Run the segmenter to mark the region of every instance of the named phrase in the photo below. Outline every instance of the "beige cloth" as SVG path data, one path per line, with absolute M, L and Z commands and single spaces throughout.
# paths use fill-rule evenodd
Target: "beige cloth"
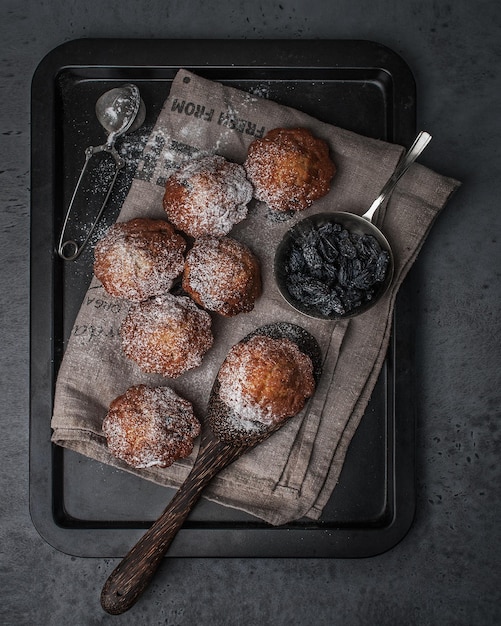
M 199 367 L 174 380 L 144 374 L 122 355 L 117 331 L 129 304 L 108 296 L 94 277 L 79 312 L 58 375 L 52 424 L 54 442 L 88 456 L 135 473 L 161 484 L 177 487 L 187 475 L 196 453 L 166 469 L 133 470 L 109 454 L 100 427 L 110 401 L 135 383 L 166 384 L 192 402 L 199 419 L 203 418 L 210 387 L 229 348 L 254 329 L 268 322 L 287 321 L 302 325 L 316 337 L 325 356 L 320 386 L 304 411 L 266 441 L 219 474 L 205 491 L 205 496 L 222 504 L 240 509 L 276 525 L 306 516 L 317 520 L 337 483 L 349 443 L 361 419 L 382 366 L 388 345 L 395 294 L 417 254 L 435 218 L 458 184 L 416 164 L 411 167 L 390 200 L 381 225 L 395 252 L 396 270 L 393 286 L 387 296 L 368 312 L 351 320 L 338 323 L 312 320 L 294 312 L 279 295 L 273 278 L 272 265 L 276 245 L 294 221 L 308 214 L 329 210 L 347 210 L 361 214 L 370 204 L 394 170 L 404 148 L 330 126 L 300 112 L 259 97 L 199 77 L 181 69 L 177 75 L 147 145 L 119 217 L 123 221 L 136 216 L 165 217 L 162 206 L 164 180 L 182 160 L 213 151 L 242 164 L 250 142 L 274 127 L 302 126 L 328 141 L 338 171 L 329 194 L 289 221 L 276 220 L 262 203 L 251 205 L 248 218 L 233 229 L 230 235 L 248 244 L 262 261 L 264 292 L 252 312 L 227 319 L 213 314 L 214 345 Z

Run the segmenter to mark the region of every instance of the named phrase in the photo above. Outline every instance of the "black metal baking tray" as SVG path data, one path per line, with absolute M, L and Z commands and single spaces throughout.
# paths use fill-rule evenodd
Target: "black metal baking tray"
M 34 525 L 47 542 L 63 552 L 79 556 L 122 557 L 168 503 L 172 491 L 51 444 L 51 419 L 55 379 L 69 333 L 91 277 L 92 245 L 74 262 L 62 262 L 55 252 L 62 221 L 83 160 L 84 148 L 103 142 L 103 132 L 92 118 L 96 97 L 113 86 L 128 81 L 138 84 L 148 111 L 143 133 L 151 129 L 178 69 L 183 67 L 200 75 L 258 93 L 301 110 L 324 121 L 367 135 L 408 146 L 415 133 L 415 85 L 411 71 L 399 56 L 384 46 L 367 41 L 215 40 L 89 40 L 67 42 L 47 55 L 38 66 L 32 81 L 31 252 L 31 396 L 30 433 L 30 507 Z M 411 368 L 412 285 L 409 279 L 399 293 L 389 352 L 365 416 L 351 444 L 338 485 L 318 522 L 303 519 L 282 527 L 272 527 L 248 515 L 201 499 L 173 544 L 167 556 L 220 557 L 364 557 L 387 551 L 402 539 L 411 527 L 415 505 L 414 478 L 414 419 Z M 106 225 L 114 221 L 131 179 L 131 172 L 124 172 L 103 219 Z M 141 149 L 141 136 L 130 139 L 132 151 Z

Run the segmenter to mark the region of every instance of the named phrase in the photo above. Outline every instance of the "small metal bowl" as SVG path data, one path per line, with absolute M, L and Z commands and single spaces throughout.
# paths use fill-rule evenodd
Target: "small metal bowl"
M 287 232 L 277 249 L 274 264 L 275 275 L 278 287 L 282 295 L 289 304 L 300 313 L 317 319 L 334 320 L 353 317 L 361 314 L 374 306 L 386 292 L 393 278 L 394 268 L 394 257 L 390 246 L 384 235 L 372 222 L 373 216 L 384 200 L 390 196 L 399 180 L 422 152 L 428 144 L 432 137 L 425 131 L 420 131 L 409 149 L 397 166 L 394 172 L 368 210 L 361 216 L 346 212 L 335 212 L 316 214 L 298 222 Z M 306 304 L 297 299 L 290 291 L 287 285 L 287 268 L 293 244 L 309 230 L 321 227 L 330 222 L 337 223 L 351 234 L 364 235 L 370 235 L 375 238 L 382 251 L 386 251 L 388 255 L 388 264 L 384 278 L 373 289 L 370 299 L 366 299 L 360 305 L 352 307 L 345 311 L 324 313 L 313 304 Z M 358 284 L 353 286 L 358 287 L 363 281 Z
M 329 212 L 316 214 L 305 218 L 297 223 L 286 232 L 276 251 L 274 262 L 274 270 L 276 282 L 282 296 L 295 310 L 302 314 L 316 319 L 335 320 L 354 317 L 363 313 L 374 306 L 387 291 L 392 281 L 394 270 L 394 257 L 389 243 L 381 231 L 368 220 L 355 214 L 344 212 Z M 351 233 L 359 235 L 370 235 L 374 237 L 382 251 L 388 252 L 388 264 L 384 279 L 373 287 L 372 297 L 358 306 L 350 309 L 343 313 L 334 313 L 326 314 L 320 311 L 317 307 L 303 303 L 292 295 L 287 285 L 288 274 L 287 269 L 293 244 L 307 232 L 322 226 L 330 222 L 338 224 Z

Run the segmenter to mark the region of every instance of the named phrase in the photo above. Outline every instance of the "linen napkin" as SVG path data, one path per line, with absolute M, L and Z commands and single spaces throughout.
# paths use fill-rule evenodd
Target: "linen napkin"
M 334 322 L 314 320 L 296 313 L 280 296 L 272 274 L 275 248 L 288 228 L 307 215 L 330 210 L 363 213 L 393 172 L 404 151 L 401 146 L 369 138 L 329 125 L 301 112 L 267 99 L 179 70 L 149 138 L 118 219 L 123 221 L 136 217 L 166 218 L 162 205 L 165 180 L 183 161 L 213 152 L 243 164 L 250 142 L 276 127 L 305 127 L 328 142 L 337 170 L 330 192 L 308 209 L 287 219 L 279 219 L 263 203 L 251 203 L 247 219 L 234 227 L 229 235 L 247 244 L 261 260 L 263 293 L 252 312 L 225 319 L 213 313 L 214 346 L 205 356 L 201 366 L 173 380 L 143 373 L 122 354 L 118 330 L 130 304 L 107 295 L 98 280 L 93 278 L 76 319 L 58 375 L 52 421 L 52 442 L 169 487 L 179 487 L 189 471 L 197 452 L 167 468 L 133 469 L 109 454 L 100 426 L 111 401 L 134 384 L 167 385 L 192 402 L 199 420 L 203 420 L 210 389 L 229 348 L 254 329 L 266 323 L 282 321 L 298 324 L 314 335 L 321 347 L 324 361 L 322 377 L 314 395 L 300 415 L 293 418 L 276 433 L 215 477 L 203 497 L 247 512 L 276 526 L 304 517 L 318 519 L 339 478 L 348 446 L 362 417 L 384 361 L 388 345 L 396 293 L 418 253 L 433 222 L 459 183 L 415 163 L 402 179 L 387 206 L 380 210 L 379 222 L 395 253 L 395 274 L 391 289 L 375 307 L 355 319 Z

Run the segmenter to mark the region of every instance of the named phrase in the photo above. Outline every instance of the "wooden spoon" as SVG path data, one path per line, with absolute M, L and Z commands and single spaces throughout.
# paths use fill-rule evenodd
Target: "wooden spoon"
M 190 473 L 159 518 L 153 524 L 113 571 L 105 583 L 101 595 L 101 604 L 104 610 L 111 614 L 122 614 L 132 607 L 151 581 L 170 545 L 206 486 L 216 474 L 229 465 L 247 451 L 266 439 L 288 420 L 285 420 L 273 428 L 263 429 L 251 436 L 235 437 L 234 441 L 222 441 L 216 437 L 208 425 L 204 426 L 199 452 Z M 321 372 L 321 352 L 315 339 L 301 327 L 287 323 L 277 323 L 264 326 L 254 331 L 241 341 L 247 341 L 255 335 L 264 335 L 274 338 L 287 338 L 295 342 L 301 351 L 310 356 L 313 364 L 315 379 L 317 383 Z M 231 417 L 231 411 L 218 397 L 219 386 L 216 381 L 213 387 L 208 405 L 207 417 L 208 424 L 219 425 L 226 416 Z

